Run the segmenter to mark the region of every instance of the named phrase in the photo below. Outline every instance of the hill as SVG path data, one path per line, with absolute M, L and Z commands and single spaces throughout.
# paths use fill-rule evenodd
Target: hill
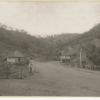
M 42 38 L 38 38 L 34 36 L 29 35 L 26 31 L 22 30 L 11 30 L 13 29 L 9 30 L 4 27 L 2 25 L 0 28 L 0 54 L 4 54 L 3 53 L 7 55 L 8 54 L 16 50 L 21 51 L 24 55 L 29 56 L 35 57 L 35 58 L 39 56 L 45 57 L 49 59 L 50 58 L 49 56 L 53 53 L 51 53 L 53 50 L 53 45 L 49 43 L 41 37 Z
M 88 59 L 92 62 L 96 64 L 98 61 L 99 63 L 99 57 L 98 59 L 100 44 L 100 24 L 99 24 L 90 29 L 89 31 L 82 34 L 73 33 L 71 34 L 67 33 L 63 33 L 58 35 L 54 35 L 48 36 L 45 38 L 41 37 L 37 37 L 29 35 L 25 30 L 21 30 L 15 29 L 17 30 L 12 30 L 12 28 L 9 30 L 3 25 L 0 26 L 0 53 L 3 54 L 8 54 L 16 50 L 21 51 L 24 55 L 34 57 L 36 58 L 47 59 L 45 60 L 49 59 L 54 60 L 55 58 L 59 58 L 59 55 L 60 57 L 62 51 L 64 51 L 69 55 L 74 56 L 75 59 L 79 58 L 79 52 L 81 47 L 83 48 L 85 53 L 84 53 Z M 68 49 L 71 48 L 71 50 Z M 95 59 L 96 57 L 96 61 Z

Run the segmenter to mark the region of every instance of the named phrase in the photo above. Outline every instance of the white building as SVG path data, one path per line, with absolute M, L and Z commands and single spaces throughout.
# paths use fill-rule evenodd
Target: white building
M 23 61 L 25 58 L 22 54 L 17 51 L 15 51 L 13 52 L 7 56 L 7 62 L 16 63 Z

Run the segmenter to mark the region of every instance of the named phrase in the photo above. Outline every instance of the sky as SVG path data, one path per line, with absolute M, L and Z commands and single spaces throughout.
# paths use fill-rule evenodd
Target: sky
M 49 35 L 65 33 L 82 33 L 87 31 L 91 29 L 93 26 L 98 24 L 99 22 L 100 24 L 100 2 L 70 2 L 66 1 L 60 2 L 51 2 L 45 1 L 39 2 L 41 1 L 35 2 L 27 2 L 29 1 L 23 2 L 9 2 L 5 1 L 7 2 L 0 2 L 0 23 L 7 25 L 7 26 L 19 29 L 23 29 L 29 33 L 29 34 L 34 35 L 46 36 Z

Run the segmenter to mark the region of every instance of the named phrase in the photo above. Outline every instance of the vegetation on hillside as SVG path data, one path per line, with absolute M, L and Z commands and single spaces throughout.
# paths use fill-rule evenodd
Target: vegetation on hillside
M 1 24 L 0 31 L 0 53 L 3 54 L 3 53 L 6 54 L 11 53 L 13 51 L 18 50 L 22 52 L 25 56 L 38 57 L 44 57 L 44 59 L 50 59 L 53 54 L 55 50 L 54 49 L 54 45 L 51 44 L 44 40 L 45 39 L 41 37 L 40 39 L 40 37 L 38 38 L 34 36 L 29 35 L 26 31 L 22 30 L 11 30 L 13 29 L 9 30 L 7 29 L 2 25 Z
M 89 60 L 94 64 L 99 65 L 100 60 L 99 56 L 100 52 L 100 24 L 99 24 L 95 26 L 87 32 L 86 32 L 82 34 L 72 33 L 74 34 L 64 33 L 57 35 L 53 35 L 45 37 L 46 38 L 41 37 L 37 37 L 29 35 L 25 30 L 17 30 L 19 29 L 13 30 L 11 27 L 9 31 L 7 28 L 7 26 L 0 24 L 0 53 L 3 54 L 3 53 L 7 54 L 13 51 L 17 50 L 21 51 L 24 55 L 31 56 L 37 58 L 39 58 L 49 60 L 49 59 L 52 60 L 59 58 L 60 54 L 61 56 L 61 51 L 63 51 L 67 53 L 72 54 L 71 51 L 76 51 L 73 54 L 76 56 L 74 57 L 79 57 L 78 53 L 80 49 L 80 45 L 82 44 L 85 52 L 88 59 Z M 69 47 L 73 48 L 72 49 L 69 53 Z
M 63 51 L 67 53 L 67 54 L 72 56 L 72 54 L 75 59 L 79 58 L 80 50 L 81 46 L 83 47 L 83 51 L 84 51 L 88 60 L 89 61 L 95 65 L 98 65 L 96 66 L 100 65 L 100 24 L 99 24 L 97 25 L 96 25 L 91 29 L 89 31 L 85 32 L 82 34 L 68 34 L 68 33 L 57 35 L 48 36 L 46 39 L 48 41 L 55 44 L 56 48 L 60 51 Z M 69 51 L 68 51 L 68 47 L 70 47 L 73 49 Z

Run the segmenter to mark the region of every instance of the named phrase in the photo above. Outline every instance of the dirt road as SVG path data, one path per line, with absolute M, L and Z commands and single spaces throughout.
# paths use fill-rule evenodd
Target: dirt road
M 100 74 L 92 73 L 86 72 L 88 71 L 77 70 L 73 68 L 69 68 L 64 66 L 59 62 L 47 62 L 43 63 L 39 62 L 35 64 L 35 74 L 33 76 L 25 78 L 26 79 L 0 79 L 0 95 L 3 96 L 100 96 Z

